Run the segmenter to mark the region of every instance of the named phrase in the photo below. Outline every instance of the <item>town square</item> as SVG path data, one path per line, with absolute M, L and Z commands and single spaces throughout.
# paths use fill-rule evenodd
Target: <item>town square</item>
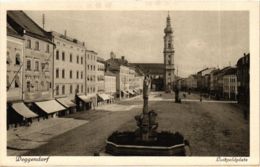
M 28 11 L 8 10 L 7 15 L 6 91 L 7 95 L 6 108 L 7 156 L 191 156 L 250 156 L 250 127 L 250 88 L 249 13 L 245 11 Z

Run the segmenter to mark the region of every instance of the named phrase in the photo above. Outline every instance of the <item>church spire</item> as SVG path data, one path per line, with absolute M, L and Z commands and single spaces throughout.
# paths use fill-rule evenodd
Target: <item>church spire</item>
M 166 21 L 166 28 L 164 30 L 165 33 L 172 33 L 171 22 L 171 20 L 170 15 L 168 10 L 168 15 Z

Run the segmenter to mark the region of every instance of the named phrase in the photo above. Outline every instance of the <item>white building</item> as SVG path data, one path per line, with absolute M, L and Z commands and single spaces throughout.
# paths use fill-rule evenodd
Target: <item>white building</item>
M 54 90 L 55 88 L 54 97 L 56 98 L 67 97 L 72 100 L 76 94 L 80 95 L 85 94 L 85 51 L 86 49 L 84 43 L 77 40 L 73 38 L 69 37 L 65 34 L 60 34 L 56 32 L 52 32 L 53 36 L 53 42 L 55 43 L 56 47 L 54 51 Z
M 238 89 L 237 91 L 238 85 L 236 72 L 236 68 L 232 68 L 230 69 L 224 74 L 223 79 L 223 92 L 224 98 L 231 100 L 237 100 Z

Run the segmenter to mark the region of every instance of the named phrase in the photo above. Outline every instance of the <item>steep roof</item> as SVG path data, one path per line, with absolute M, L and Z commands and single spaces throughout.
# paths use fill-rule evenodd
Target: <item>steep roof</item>
M 11 11 L 8 11 L 7 14 L 7 20 L 10 25 L 20 34 L 27 34 L 36 38 L 50 42 L 51 42 L 52 38 L 51 33 L 47 32 L 43 29 L 28 16 L 22 11 L 15 10 Z
M 231 69 L 227 69 L 224 74 L 225 75 L 232 75 L 236 74 L 237 70 L 237 68 L 229 68 Z
M 10 36 L 15 37 L 21 39 L 25 39 L 20 35 L 7 23 L 7 35 Z

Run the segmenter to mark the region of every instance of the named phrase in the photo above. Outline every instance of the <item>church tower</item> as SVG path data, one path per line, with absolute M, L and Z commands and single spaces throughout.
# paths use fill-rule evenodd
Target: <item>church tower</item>
M 165 35 L 164 36 L 164 52 L 163 50 L 164 58 L 164 87 L 165 91 L 167 91 L 173 88 L 174 81 L 175 77 L 174 70 L 174 55 L 173 38 L 173 33 L 171 25 L 171 20 L 169 14 L 168 15 L 166 22 L 166 27 L 164 30 Z

